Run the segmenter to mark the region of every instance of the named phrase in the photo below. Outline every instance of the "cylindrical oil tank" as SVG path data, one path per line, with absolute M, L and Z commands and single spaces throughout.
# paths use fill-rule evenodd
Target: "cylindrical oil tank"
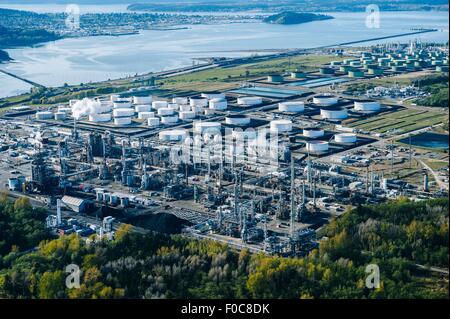
M 65 120 L 67 115 L 66 114 L 65 112 L 56 112 L 54 115 L 54 119 L 58 121 Z
M 131 108 L 118 108 L 113 110 L 113 115 L 115 118 L 124 117 L 130 117 L 134 115 L 135 114 L 135 110 Z
M 103 196 L 103 201 L 108 202 L 109 204 L 111 195 L 110 193 L 104 193 Z
M 160 119 L 155 117 L 151 117 L 147 119 L 148 126 L 152 127 L 156 127 L 159 126 L 160 122 Z
M 318 95 L 313 98 L 313 103 L 316 105 L 322 106 L 326 106 L 333 105 L 338 103 L 338 98 L 334 96 L 330 95 Z
M 237 104 L 243 106 L 250 106 L 262 104 L 262 102 L 263 102 L 261 97 L 239 97 L 237 100 Z
M 17 191 L 20 190 L 20 181 L 16 178 L 9 178 L 8 180 L 8 184 L 9 190 L 13 191 Z
M 182 112 L 187 111 L 191 111 L 191 106 L 187 104 L 183 104 L 179 105 L 179 111 Z
M 310 138 L 318 138 L 324 136 L 324 130 L 317 128 L 304 128 L 303 131 L 303 136 Z
M 291 73 L 291 78 L 296 79 L 303 79 L 307 77 L 306 73 L 300 71 L 296 71 Z
M 339 108 L 335 109 L 322 109 L 320 110 L 320 114 L 322 119 L 333 120 L 340 120 L 345 119 L 348 117 L 348 113 L 346 109 L 344 108 Z
M 187 135 L 187 131 L 185 130 L 166 130 L 168 131 L 163 131 L 159 133 L 159 139 L 162 141 L 183 141 L 186 139 Z
M 178 116 L 162 116 L 161 119 L 161 123 L 164 124 L 168 125 L 170 124 L 174 124 L 178 122 Z
M 110 96 L 110 100 L 111 102 L 115 102 L 120 99 L 120 95 L 114 94 Z
M 155 117 L 155 113 L 153 112 L 142 112 L 138 113 L 138 119 L 145 120 L 147 120 L 149 118 L 153 118 Z
M 133 103 L 139 105 L 147 105 L 152 103 L 152 96 L 134 96 L 133 99 Z
M 257 131 L 253 130 L 233 130 L 232 133 L 232 137 L 235 139 L 239 140 L 252 139 L 256 139 L 257 135 Z
M 202 134 L 207 133 L 211 133 L 211 134 L 220 132 L 221 128 L 221 123 L 217 122 L 195 122 L 193 126 L 193 129 L 195 133 Z
M 130 108 L 132 107 L 132 103 L 130 101 L 124 100 L 120 100 L 113 103 L 113 108 L 115 109 L 126 108 Z
M 288 120 L 274 120 L 270 122 L 270 131 L 279 133 L 288 132 L 292 131 L 292 121 Z
M 294 101 L 290 102 L 282 102 L 278 104 L 278 109 L 280 112 L 284 112 L 299 113 L 304 111 L 304 102 L 300 101 Z
M 152 108 L 157 110 L 161 108 L 167 108 L 168 104 L 168 102 L 166 101 L 153 101 L 152 104 Z
M 179 113 L 179 118 L 182 120 L 187 120 L 194 119 L 196 117 L 196 113 L 193 111 L 183 111 Z
M 48 111 L 40 111 L 42 112 L 37 112 L 36 115 L 36 119 L 40 120 L 44 120 L 53 119 L 53 115 L 54 116 L 52 112 Z
M 68 115 L 72 113 L 72 109 L 68 107 L 60 107 L 62 106 L 58 107 L 58 112 L 63 112 L 67 114 Z
M 334 136 L 334 140 L 336 143 L 340 143 L 347 144 L 354 143 L 357 141 L 357 137 L 356 134 L 350 133 L 339 133 Z
M 113 195 L 110 196 L 110 200 L 109 201 L 110 205 L 115 206 L 117 206 L 119 204 L 120 200 L 118 196 L 113 194 Z
M 357 111 L 367 111 L 371 112 L 378 111 L 381 109 L 381 106 L 379 102 L 375 101 L 372 101 L 366 100 L 364 101 L 355 101 L 354 104 L 354 109 Z
M 203 98 L 205 98 L 209 100 L 214 99 L 225 99 L 225 95 L 224 93 L 216 92 L 210 92 L 208 93 L 202 93 L 201 96 Z
M 94 123 L 101 122 L 107 122 L 111 121 L 112 118 L 111 113 L 104 113 L 100 114 L 95 114 L 89 115 L 89 121 L 92 122 L 96 122 Z
M 240 126 L 247 125 L 249 124 L 251 120 L 250 118 L 243 115 L 228 115 L 225 119 L 225 123 L 229 125 L 236 125 Z
M 161 108 L 157 110 L 157 114 L 160 116 L 169 116 L 174 114 L 174 110 L 169 108 Z
M 191 107 L 199 107 L 204 108 L 208 106 L 208 99 L 204 98 L 190 98 L 190 103 Z
M 145 112 L 149 112 L 151 109 L 151 105 L 149 104 L 140 104 L 135 106 L 135 112 L 138 113 Z
M 168 103 L 167 109 L 168 108 L 173 110 L 177 110 L 179 109 L 179 105 L 175 103 Z
M 284 80 L 283 76 L 278 74 L 272 74 L 267 77 L 267 81 L 273 83 L 282 83 Z
M 186 97 L 176 97 L 172 99 L 172 103 L 178 104 L 181 105 L 185 105 L 189 103 L 188 98 Z
M 226 110 L 228 106 L 227 100 L 226 99 L 214 98 L 216 99 L 211 99 L 209 102 L 209 108 L 213 110 Z
M 96 200 L 100 202 L 103 201 L 104 193 L 99 191 L 97 191 L 96 196 Z
M 335 70 L 333 68 L 327 67 L 323 67 L 319 69 L 320 73 L 321 74 L 326 75 L 330 75 L 335 73 Z
M 325 141 L 308 141 L 306 144 L 306 149 L 308 152 L 315 153 L 327 152 L 329 149 L 329 143 Z
M 364 77 L 364 72 L 359 70 L 351 70 L 353 71 L 349 71 L 348 74 L 349 77 L 354 78 Z
M 114 118 L 114 125 L 127 125 L 131 124 L 131 117 L 117 117 L 119 118 Z

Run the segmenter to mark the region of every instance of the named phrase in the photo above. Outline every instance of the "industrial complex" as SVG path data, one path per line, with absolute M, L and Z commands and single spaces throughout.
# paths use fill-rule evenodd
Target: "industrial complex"
M 438 171 L 426 164 L 429 157 L 448 161 L 448 151 L 417 149 L 412 140 L 420 134 L 431 134 L 442 123 L 416 123 L 408 127 L 407 115 L 400 116 L 409 107 L 378 97 L 349 95 L 341 85 L 417 72 L 448 72 L 448 48 L 413 44 L 381 49 L 377 47 L 338 53 L 342 58 L 320 66 L 313 72 L 295 70 L 279 74 L 273 74 L 239 83 L 234 87 L 220 92 L 203 89 L 191 95 L 159 97 L 149 88 L 76 100 L 39 110 L 25 105 L 9 109 L 0 117 L 0 180 L 3 188 L 8 188 L 11 196 L 27 196 L 37 205 L 47 207 L 51 213 L 46 224 L 56 234 L 77 233 L 87 238 L 94 234 L 111 239 L 119 224 L 126 223 L 134 225 L 136 231 L 147 231 L 140 222 L 149 216 L 164 214 L 174 215 L 184 236 L 214 240 L 251 251 L 284 256 L 303 256 L 319 244 L 318 231 L 331 220 L 340 216 L 350 207 L 366 203 L 379 203 L 402 196 L 417 200 L 448 196 L 448 168 Z M 415 162 L 424 165 L 403 177 L 402 170 L 410 168 Z M 395 117 L 402 118 L 393 124 L 387 120 L 374 126 L 367 124 Z

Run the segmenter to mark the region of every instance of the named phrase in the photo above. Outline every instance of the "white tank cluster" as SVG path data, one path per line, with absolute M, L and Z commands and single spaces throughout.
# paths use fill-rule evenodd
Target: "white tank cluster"
M 320 110 L 320 114 L 322 119 L 331 120 L 342 120 L 347 118 L 348 117 L 348 113 L 346 109 L 344 108 L 339 108 L 335 109 L 322 109 Z
M 336 143 L 349 144 L 354 143 L 357 141 L 357 137 L 356 134 L 350 133 L 339 133 L 334 136 L 334 140 Z
M 202 134 L 207 133 L 216 133 L 220 132 L 221 128 L 221 123 L 217 122 L 195 122 L 193 126 L 194 133 Z
M 59 111 L 54 114 L 54 119 L 57 121 L 61 121 L 66 119 L 67 115 L 65 112 L 64 112 Z
M 329 149 L 329 143 L 325 141 L 310 141 L 306 143 L 306 150 L 309 152 L 314 153 L 318 153 L 327 152 Z
M 315 105 L 322 106 L 328 106 L 333 105 L 338 103 L 338 98 L 334 96 L 330 95 L 319 95 L 314 97 L 313 98 L 313 102 Z
M 186 139 L 187 135 L 187 131 L 185 130 L 167 130 L 159 133 L 159 138 L 161 141 L 172 142 L 182 141 Z
M 262 104 L 263 101 L 261 97 L 239 97 L 237 100 L 237 104 L 243 106 L 252 106 Z
M 249 117 L 241 115 L 228 115 L 225 119 L 225 123 L 229 125 L 243 126 L 248 125 L 251 121 L 251 119 Z
M 167 116 L 162 116 L 161 119 L 161 123 L 167 125 L 169 125 L 174 124 L 178 122 L 178 116 L 169 115 Z
M 315 139 L 316 138 L 323 137 L 324 135 L 324 130 L 317 128 L 307 128 L 303 129 L 303 136 L 306 137 Z
M 278 108 L 280 112 L 284 112 L 297 113 L 303 112 L 305 107 L 304 102 L 300 101 L 293 101 L 291 102 L 282 102 L 278 104 Z
M 366 100 L 367 101 L 355 101 L 354 103 L 354 107 L 355 111 L 371 112 L 375 112 L 380 110 L 381 108 L 381 106 L 379 102 Z
M 53 119 L 54 117 L 53 113 L 49 111 L 41 111 L 36 113 L 36 119 L 40 120 L 44 120 Z
M 288 120 L 274 120 L 270 122 L 270 131 L 273 132 L 281 133 L 288 132 L 292 131 L 292 121 Z

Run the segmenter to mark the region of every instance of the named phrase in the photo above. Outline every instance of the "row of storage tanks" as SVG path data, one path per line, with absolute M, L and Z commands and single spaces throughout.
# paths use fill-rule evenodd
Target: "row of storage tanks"
M 380 75 L 384 74 L 384 69 L 389 68 L 393 71 L 396 72 L 406 71 L 408 69 L 416 70 L 426 67 L 436 66 L 436 71 L 448 72 L 448 57 L 443 52 L 429 52 L 418 50 L 416 52 L 404 53 L 373 54 L 369 52 L 362 52 L 360 59 L 345 59 L 342 61 L 332 61 L 330 64 L 335 67 L 339 66 L 339 70 L 349 75 L 349 77 L 364 77 L 365 70 L 370 75 Z M 320 69 L 321 74 L 330 74 L 334 73 L 334 69 L 325 67 Z
M 313 103 L 321 108 L 320 114 L 323 119 L 336 120 L 340 120 L 348 118 L 348 113 L 346 108 L 332 107 L 337 104 L 338 104 L 339 100 L 337 97 L 333 96 L 324 95 L 320 95 L 313 98 Z M 288 102 L 282 102 L 278 104 L 278 112 L 296 113 L 300 113 L 304 111 L 305 107 L 304 102 L 300 101 L 292 101 Z M 368 100 L 363 100 L 359 101 L 354 101 L 354 110 L 360 112 L 376 112 L 380 110 L 381 106 L 379 102 Z

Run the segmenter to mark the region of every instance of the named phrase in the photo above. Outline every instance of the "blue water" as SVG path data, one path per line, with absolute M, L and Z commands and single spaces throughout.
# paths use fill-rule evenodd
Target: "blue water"
M 449 135 L 433 133 L 429 132 L 425 132 L 411 137 L 411 144 L 414 146 L 429 148 L 436 149 L 449 149 Z M 409 143 L 409 138 L 405 138 L 400 140 L 400 142 L 405 143 Z

